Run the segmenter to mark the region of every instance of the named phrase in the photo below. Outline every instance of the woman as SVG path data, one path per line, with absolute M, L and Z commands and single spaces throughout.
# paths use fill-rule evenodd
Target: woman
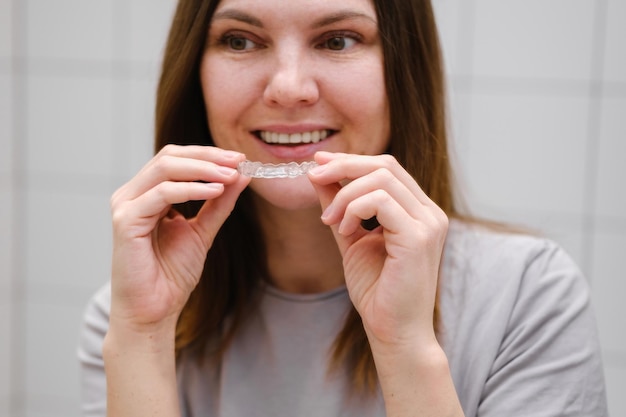
M 446 144 L 442 66 L 431 5 L 425 0 L 301 0 L 286 2 L 279 0 L 181 0 L 168 41 L 158 94 L 156 156 L 112 197 L 114 240 L 112 282 L 89 305 L 82 347 L 86 414 L 118 416 L 156 415 L 173 416 L 344 416 L 459 416 L 606 415 L 602 369 L 586 283 L 569 258 L 550 241 L 495 230 L 462 218 L 455 207 Z M 236 169 L 246 159 L 272 164 L 315 161 L 318 166 L 295 178 L 251 179 Z

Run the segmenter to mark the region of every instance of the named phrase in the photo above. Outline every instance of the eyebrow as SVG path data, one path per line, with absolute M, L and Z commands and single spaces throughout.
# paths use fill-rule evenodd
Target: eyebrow
M 313 28 L 319 28 L 333 24 L 344 20 L 361 19 L 365 19 L 375 24 L 377 23 L 375 19 L 366 14 L 349 10 L 342 10 L 323 17 L 313 22 L 311 26 Z M 214 14 L 212 21 L 219 20 L 235 20 L 255 26 L 260 28 L 264 27 L 262 22 L 257 18 L 243 11 L 235 9 L 225 9 Z
M 228 9 L 215 13 L 211 21 L 220 20 L 235 20 L 255 26 L 260 28 L 264 28 L 262 22 L 258 19 L 242 11 L 235 9 Z
M 330 25 L 340 21 L 358 19 L 365 19 L 377 25 L 376 19 L 364 13 L 347 10 L 342 10 L 323 17 L 317 20 L 312 24 L 312 28 L 318 28 Z

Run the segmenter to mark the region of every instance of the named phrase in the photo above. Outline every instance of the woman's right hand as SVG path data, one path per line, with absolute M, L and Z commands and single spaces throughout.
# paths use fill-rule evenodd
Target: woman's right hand
M 238 163 L 246 158 L 243 154 L 209 146 L 184 146 L 168 145 L 161 150 L 135 177 L 115 192 L 111 199 L 111 206 L 113 222 L 113 249 L 111 322 L 122 323 L 138 331 L 155 329 L 164 324 L 171 328 L 175 323 L 190 294 L 200 279 L 207 253 L 218 231 L 232 210 L 239 195 L 249 182 L 249 178 L 240 175 L 236 169 Z M 206 201 L 195 218 L 187 219 L 173 209 L 172 205 L 193 200 Z

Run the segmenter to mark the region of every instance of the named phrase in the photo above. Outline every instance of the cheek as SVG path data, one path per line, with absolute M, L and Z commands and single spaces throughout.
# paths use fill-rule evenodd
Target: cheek
M 219 120 L 223 120 L 224 116 L 229 114 L 229 112 L 225 110 L 230 108 L 236 101 L 232 99 L 234 94 L 228 94 L 229 88 L 228 84 L 224 82 L 218 82 L 216 81 L 225 79 L 219 74 L 220 73 L 205 67 L 201 77 L 202 83 L 202 90 L 209 123 L 212 124 Z
M 232 131 L 236 127 L 236 122 L 243 111 L 245 94 L 242 94 L 241 84 L 233 83 L 233 78 L 225 73 L 224 68 L 217 63 L 209 62 L 205 60 L 201 67 L 201 81 L 202 91 L 207 119 L 214 144 L 219 147 L 226 148 L 230 148 L 234 146 L 227 138 L 235 137 Z
M 339 90 L 344 89 L 341 94 L 337 95 L 338 99 L 343 101 L 343 108 L 348 114 L 359 134 L 370 139 L 361 143 L 359 152 L 370 154 L 384 153 L 388 148 L 390 127 L 389 122 L 389 105 L 386 93 L 386 87 L 380 66 L 364 67 L 356 72 L 352 78 L 345 79 L 343 84 L 336 85 Z
M 202 60 L 200 70 L 200 74 L 203 96 L 208 115 L 214 119 L 223 117 L 226 115 L 231 114 L 236 107 L 246 96 L 246 90 L 245 77 L 236 75 L 233 70 L 233 66 L 208 54 Z
M 327 82 L 328 90 L 334 97 L 337 103 L 344 103 L 343 106 L 347 111 L 349 110 L 354 118 L 358 116 L 361 120 L 370 121 L 386 118 L 388 105 L 387 103 L 386 90 L 382 66 L 376 59 L 372 62 L 368 62 L 346 71 L 339 73 L 335 71 L 333 76 L 326 78 Z

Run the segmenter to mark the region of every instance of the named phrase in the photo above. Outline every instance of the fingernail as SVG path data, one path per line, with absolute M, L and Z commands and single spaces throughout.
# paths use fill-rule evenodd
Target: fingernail
M 332 202 L 330 205 L 326 207 L 321 216 L 322 221 L 325 222 L 330 218 L 333 212 L 333 207 Z
M 225 184 L 219 183 L 205 183 L 205 186 L 209 189 L 215 190 L 219 190 L 223 189 L 224 185 Z
M 309 170 L 309 173 L 314 176 L 316 176 L 322 174 L 326 168 L 325 165 L 319 165 Z
M 223 152 L 223 156 L 228 159 L 238 159 L 240 158 L 242 154 L 239 152 L 228 150 L 224 150 Z

